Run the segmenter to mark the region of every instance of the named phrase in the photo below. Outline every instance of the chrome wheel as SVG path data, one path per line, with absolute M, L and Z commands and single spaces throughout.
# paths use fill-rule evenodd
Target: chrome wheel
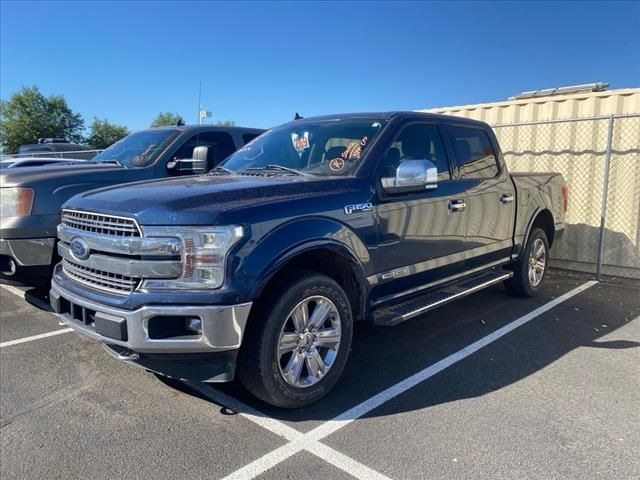
M 544 241 L 540 238 L 536 238 L 531 247 L 529 258 L 528 276 L 530 285 L 536 288 L 541 282 L 544 275 L 546 264 L 546 249 Z
M 331 300 L 323 296 L 313 296 L 303 300 L 293 308 L 286 319 L 279 336 L 277 356 L 280 372 L 287 383 L 295 387 L 302 388 L 314 385 L 325 376 L 335 361 L 340 344 L 341 336 L 341 319 L 337 308 Z

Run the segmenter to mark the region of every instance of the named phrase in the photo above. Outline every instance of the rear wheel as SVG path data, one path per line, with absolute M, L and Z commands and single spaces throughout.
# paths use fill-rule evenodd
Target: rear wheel
M 269 292 L 266 298 L 256 304 L 240 353 L 238 367 L 238 378 L 250 392 L 262 400 L 275 406 L 287 408 L 299 408 L 315 402 L 323 396 L 335 385 L 345 366 L 350 348 L 352 336 L 352 315 L 347 295 L 339 285 L 329 277 L 313 272 L 297 272 L 280 287 Z
M 546 275 L 548 267 L 549 255 L 548 256 L 549 246 L 547 236 L 541 228 L 534 227 L 531 232 L 524 250 L 518 261 L 513 265 L 514 276 L 505 282 L 505 286 L 510 294 L 517 296 L 533 296 L 537 294 L 540 289 Z

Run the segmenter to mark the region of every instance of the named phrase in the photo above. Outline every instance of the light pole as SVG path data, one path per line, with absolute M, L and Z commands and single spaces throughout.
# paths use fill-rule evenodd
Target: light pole
M 208 111 L 202 109 L 201 100 L 201 98 L 202 82 L 200 81 L 199 87 L 198 108 L 198 125 L 202 124 L 203 119 L 212 117 L 212 112 Z
M 199 88 L 198 105 L 198 125 L 201 125 L 202 121 L 202 116 L 201 97 L 202 83 L 200 80 L 199 84 Z

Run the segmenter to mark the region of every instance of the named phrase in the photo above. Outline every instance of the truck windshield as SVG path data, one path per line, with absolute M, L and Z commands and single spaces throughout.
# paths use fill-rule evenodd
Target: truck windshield
M 366 152 L 384 126 L 384 119 L 349 119 L 347 120 L 305 121 L 298 125 L 291 123 L 273 129 L 263 134 L 229 157 L 223 165 L 225 169 L 239 173 L 266 171 L 273 174 L 306 174 L 324 176 L 342 176 L 352 174 L 360 163 Z
M 99 163 L 117 163 L 127 168 L 144 167 L 154 162 L 158 154 L 175 138 L 179 131 L 175 129 L 157 129 L 140 131 L 132 134 L 115 143 L 93 158 L 92 161 Z

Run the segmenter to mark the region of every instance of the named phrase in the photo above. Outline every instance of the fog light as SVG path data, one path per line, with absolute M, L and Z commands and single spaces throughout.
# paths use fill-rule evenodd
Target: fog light
M 186 321 L 186 327 L 188 331 L 192 334 L 197 335 L 201 335 L 202 333 L 202 320 L 199 318 L 188 318 Z

